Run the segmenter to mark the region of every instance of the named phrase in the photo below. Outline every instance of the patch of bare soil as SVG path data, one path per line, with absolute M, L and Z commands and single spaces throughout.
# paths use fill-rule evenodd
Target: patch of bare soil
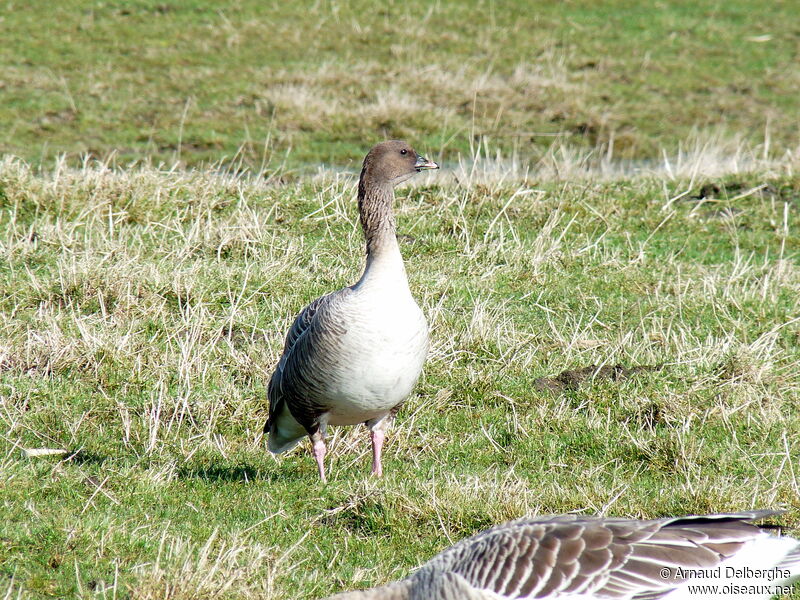
M 576 389 L 584 382 L 588 380 L 593 381 L 607 379 L 613 381 L 619 381 L 640 372 L 647 372 L 660 370 L 664 365 L 647 365 L 628 367 L 621 364 L 615 365 L 591 365 L 575 369 L 566 370 L 555 376 L 538 378 L 534 382 L 535 389 L 542 391 L 563 391 Z

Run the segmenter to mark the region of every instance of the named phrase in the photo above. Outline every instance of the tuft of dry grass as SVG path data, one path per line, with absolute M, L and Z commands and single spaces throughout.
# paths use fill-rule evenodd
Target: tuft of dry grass
M 276 558 L 275 552 L 248 541 L 244 542 L 236 540 L 220 541 L 216 531 L 198 548 L 191 542 L 178 537 L 161 536 L 155 560 L 151 563 L 138 565 L 132 570 L 136 581 L 130 585 L 130 597 L 137 600 L 176 600 L 200 598 L 226 598 L 234 587 L 237 596 L 243 598 L 263 597 L 269 590 L 272 584 L 269 575 L 265 580 L 261 564 L 270 561 L 275 569 L 282 567 L 291 571 L 292 565 L 287 563 L 288 554 Z

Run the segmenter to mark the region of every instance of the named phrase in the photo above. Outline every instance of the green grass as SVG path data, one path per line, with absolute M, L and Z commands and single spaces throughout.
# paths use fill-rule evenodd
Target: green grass
M 266 415 L 265 385 L 291 318 L 309 299 L 357 279 L 363 254 L 351 178 L 333 175 L 287 184 L 201 171 L 109 170 L 95 166 L 46 174 L 7 159 L 0 167 L 0 436 L 0 574 L 26 598 L 314 598 L 403 576 L 440 549 L 484 527 L 525 514 L 573 511 L 643 517 L 755 507 L 785 507 L 788 525 L 800 520 L 800 490 L 797 479 L 800 389 L 800 239 L 796 233 L 800 185 L 790 166 L 725 177 L 550 180 L 435 175 L 399 193 L 398 221 L 413 291 L 429 317 L 433 343 L 421 382 L 388 435 L 384 480 L 369 479 L 369 444 L 363 427 L 336 431 L 331 444 L 329 486 L 320 486 L 307 445 L 275 460 L 258 437 Z M 540 391 L 535 381 L 572 368 L 617 363 L 661 366 L 622 380 L 590 379 L 574 390 Z M 66 448 L 67 457 L 23 458 L 22 448 Z
M 800 320 L 800 181 L 797 174 L 800 27 L 793 2 L 517 2 L 235 2 L 129 2 L 16 3 L 0 14 L 0 392 L 0 594 L 6 598 L 202 599 L 316 598 L 401 577 L 441 549 L 483 527 L 526 514 L 572 511 L 638 517 L 762 507 L 787 508 L 786 525 L 800 523 Z M 307 446 L 275 459 L 259 436 L 267 413 L 266 383 L 292 318 L 310 299 L 357 279 L 363 254 L 351 175 L 372 142 L 404 137 L 448 167 L 399 192 L 398 220 L 411 286 L 431 324 L 432 347 L 421 381 L 387 437 L 384 480 L 369 479 L 369 447 L 364 428 L 337 430 L 331 439 L 329 485 L 320 486 Z M 622 379 L 590 378 L 577 387 L 547 392 L 540 380 L 568 370 L 616 365 L 658 367 Z M 27 458 L 25 449 L 64 448 L 65 456 Z
M 18 3 L 2 14 L 0 150 L 39 164 L 66 152 L 74 165 L 85 154 L 126 164 L 134 159 L 187 165 L 228 162 L 258 169 L 287 163 L 294 169 L 313 169 L 321 163 L 356 167 L 366 147 L 383 138 L 404 137 L 445 159 L 468 154 L 478 140 L 490 139 L 494 148 L 536 163 L 554 143 L 591 149 L 601 146 L 616 157 L 642 159 L 673 152 L 696 131 L 720 133 L 752 143 L 767 142 L 777 153 L 797 148 L 799 112 L 795 94 L 800 81 L 796 64 L 800 35 L 793 1 L 752 3 L 748 0 L 644 3 L 619 0 L 604 2 L 384 2 L 270 2 L 243 0 L 224 7 L 207 0 L 184 1 L 88 2 L 71 0 L 43 8 L 36 3 Z

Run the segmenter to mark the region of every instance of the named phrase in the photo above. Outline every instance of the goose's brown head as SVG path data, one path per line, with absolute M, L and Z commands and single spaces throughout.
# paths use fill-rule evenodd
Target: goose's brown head
M 381 185 L 388 183 L 393 186 L 407 179 L 419 171 L 439 168 L 438 164 L 418 154 L 406 141 L 392 140 L 377 144 L 369 152 L 365 158 L 361 176 L 365 183 L 376 185 Z

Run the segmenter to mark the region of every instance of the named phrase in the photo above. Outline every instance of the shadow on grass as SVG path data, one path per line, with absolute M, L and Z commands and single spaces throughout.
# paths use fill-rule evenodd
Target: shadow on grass
M 84 450 L 79 450 L 68 456 L 67 460 L 75 464 L 85 466 L 100 466 L 108 460 L 109 456 L 104 454 L 103 455 Z
M 177 476 L 181 479 L 198 479 L 207 481 L 234 482 L 266 481 L 270 482 L 291 481 L 303 478 L 303 474 L 295 470 L 279 471 L 270 471 L 247 465 L 211 465 L 187 467 L 179 469 Z

